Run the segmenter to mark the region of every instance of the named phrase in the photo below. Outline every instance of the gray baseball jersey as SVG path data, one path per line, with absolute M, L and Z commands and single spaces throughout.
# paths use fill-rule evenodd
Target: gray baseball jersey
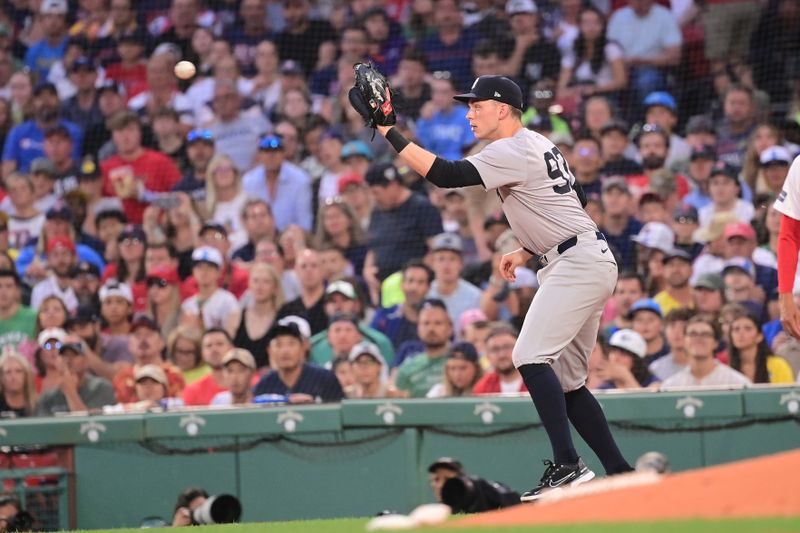
M 524 248 L 539 254 L 544 254 L 568 239 L 577 237 L 576 244 L 557 256 L 538 272 L 540 286 L 528 311 L 513 353 L 514 362 L 517 367 L 532 363 L 551 363 L 565 393 L 584 385 L 588 370 L 588 357 L 594 345 L 604 304 L 613 291 L 617 277 L 617 266 L 605 240 L 598 239 L 596 226 L 584 210 L 573 187 L 575 180 L 563 155 L 546 137 L 526 129 L 520 129 L 514 136 L 491 142 L 483 151 L 467 158 L 477 169 L 487 190 L 496 189 L 514 233 Z
M 503 209 L 522 247 L 541 255 L 570 237 L 588 231 L 596 231 L 597 227 L 582 207 L 573 186 L 574 180 L 565 159 L 557 147 L 545 137 L 533 131 L 522 128 L 512 137 L 493 141 L 478 154 L 465 158 L 477 168 L 487 190 L 496 189 L 503 204 Z

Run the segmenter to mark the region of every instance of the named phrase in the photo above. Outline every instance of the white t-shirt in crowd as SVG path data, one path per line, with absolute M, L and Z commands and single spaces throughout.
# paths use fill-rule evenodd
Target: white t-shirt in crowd
M 746 376 L 724 364 L 715 361 L 715 367 L 713 371 L 701 379 L 697 379 L 691 372 L 689 366 L 663 381 L 661 386 L 662 388 L 677 387 L 704 386 L 751 385 L 752 383 Z
M 226 290 L 218 288 L 202 305 L 202 310 L 200 304 L 199 295 L 193 296 L 184 301 L 181 307 L 182 311 L 194 315 L 198 315 L 202 314 L 203 323 L 206 329 L 217 327 L 224 327 L 227 319 L 230 314 L 239 311 L 238 300 L 233 294 Z

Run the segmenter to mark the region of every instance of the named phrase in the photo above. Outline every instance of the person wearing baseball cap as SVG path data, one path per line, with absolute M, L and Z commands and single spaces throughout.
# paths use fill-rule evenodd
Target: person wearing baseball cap
M 461 278 L 464 264 L 463 255 L 463 241 L 459 235 L 452 233 L 441 233 L 433 238 L 431 242 L 431 267 L 436 275 L 428 294 L 428 298 L 437 298 L 445 302 L 453 324 L 457 324 L 461 314 L 470 309 L 479 308 L 481 290 Z
M 694 240 L 694 234 L 699 227 L 697 210 L 693 206 L 683 203 L 675 207 L 673 211 L 670 226 L 675 235 L 675 246 L 687 252 L 693 259 L 699 256 L 702 252 L 703 248 L 703 244 L 699 243 Z
M 140 402 L 145 402 L 152 407 L 157 406 L 162 399 L 166 397 L 168 388 L 168 379 L 164 370 L 159 366 L 155 364 L 147 364 L 136 368 L 134 372 L 135 390 Z
M 487 142 L 477 152 L 462 159 L 446 160 L 411 142 L 394 125 L 394 113 L 389 100 L 380 97 L 381 105 L 373 111 L 365 102 L 370 99 L 369 91 L 361 84 L 350 91 L 351 104 L 389 143 L 415 172 L 436 186 L 446 189 L 482 185 L 485 190 L 498 192 L 520 245 L 518 249 L 501 257 L 499 273 L 509 283 L 516 281 L 516 270 L 537 255 L 546 257 L 548 264 L 540 273 L 541 285 L 537 297 L 526 316 L 519 342 L 525 349 L 515 350 L 515 362 L 529 391 L 533 405 L 545 425 L 554 459 L 536 485 L 520 497 L 524 502 L 539 499 L 545 492 L 561 485 L 587 482 L 595 476 L 576 452 L 563 398 L 565 390 L 574 397 L 574 408 L 587 414 L 585 418 L 573 422 L 579 433 L 592 432 L 599 438 L 591 445 L 609 474 L 631 471 L 631 467 L 615 442 L 604 414 L 585 385 L 587 374 L 585 365 L 577 363 L 588 359 L 593 343 L 583 342 L 590 330 L 597 331 L 602 310 L 612 293 L 617 274 L 616 262 L 605 237 L 584 208 L 588 202 L 580 184 L 567 176 L 564 155 L 555 143 L 522 126 L 523 98 L 519 85 L 502 76 L 481 76 L 473 82 L 469 92 L 454 97 L 468 104 L 467 120 L 476 139 Z M 416 361 L 425 368 L 424 383 L 441 364 L 442 353 L 432 358 L 426 353 L 409 360 L 399 368 L 396 382 L 399 389 L 412 390 L 418 397 L 423 381 L 409 379 L 418 369 L 412 364 Z M 361 64 L 356 67 L 356 80 L 371 79 L 384 91 L 380 78 L 370 74 L 370 67 Z M 562 367 L 572 367 L 576 372 L 556 373 L 551 365 L 558 357 L 566 357 Z M 547 270 L 563 272 L 562 283 L 545 281 Z M 541 328 L 541 324 L 562 324 L 579 323 L 579 328 Z M 557 337 L 557 346 L 571 346 L 553 355 L 551 348 Z M 574 275 L 578 268 L 584 272 L 581 276 Z M 452 321 L 448 315 L 447 324 L 452 330 Z M 419 324 L 426 311 L 423 307 Z
M 313 219 L 311 203 L 312 195 L 310 177 L 302 168 L 286 160 L 287 155 L 282 138 L 275 135 L 267 135 L 260 140 L 255 158 L 256 166 L 243 174 L 241 182 L 243 192 L 250 197 L 260 198 L 270 204 L 278 231 L 282 231 L 291 225 L 296 225 L 306 231 L 311 231 Z M 274 196 L 267 191 L 274 190 Z
M 631 143 L 628 137 L 630 130 L 630 126 L 624 120 L 613 118 L 603 125 L 600 130 L 600 141 L 604 163 L 600 170 L 601 176 L 624 176 L 641 174 L 643 170 L 640 164 L 625 155 Z
M 774 195 L 778 195 L 782 191 L 784 184 L 789 172 L 790 165 L 794 159 L 793 155 L 788 149 L 783 146 L 778 145 L 767 148 L 760 153 L 759 158 L 763 183 L 757 183 L 758 189 L 767 191 Z
M 698 210 L 712 202 L 708 192 L 709 178 L 716 161 L 716 149 L 715 145 L 707 144 L 692 147 L 688 163 L 688 176 L 695 186 L 681 201 L 686 204 L 691 206 Z
M 372 152 L 365 142 L 361 140 L 354 140 L 346 143 L 342 146 L 341 153 L 341 160 L 350 171 L 362 176 L 365 174 L 374 158 Z
M 176 267 L 169 265 L 154 267 L 147 271 L 145 281 L 147 289 L 147 310 L 161 326 L 162 335 L 166 338 L 178 326 L 181 301 L 180 286 L 181 282 Z
M 366 340 L 354 345 L 349 354 L 348 359 L 352 365 L 354 381 L 353 392 L 351 398 L 377 398 L 386 397 L 388 392 L 388 366 L 377 345 Z
M 753 218 L 755 211 L 753 203 L 739 197 L 742 190 L 742 184 L 739 179 L 739 170 L 721 160 L 715 163 L 711 171 L 708 182 L 709 192 L 711 203 L 697 210 L 701 227 L 708 225 L 715 213 L 733 212 L 738 220 L 748 222 Z
M 660 306 L 654 299 L 648 298 L 644 298 L 639 300 L 632 305 L 629 312 L 628 317 L 631 322 L 631 329 L 640 334 L 647 344 L 647 348 L 644 357 L 645 361 L 648 365 L 660 357 L 668 353 L 669 349 L 663 336 L 663 313 Z
M 690 254 L 681 248 L 675 247 L 665 253 L 663 260 L 665 288 L 657 294 L 653 298 L 659 305 L 664 316 L 674 309 L 693 306 L 692 292 L 689 283 L 692 273 L 692 259 Z
M 650 372 L 644 360 L 647 349 L 647 344 L 642 336 L 632 329 L 622 329 L 613 333 L 608 342 L 608 361 L 603 363 L 599 371 L 600 375 L 607 380 L 599 388 L 604 389 L 636 389 L 651 386 L 659 382 Z
M 115 403 L 115 393 L 111 383 L 106 379 L 95 376 L 89 372 L 89 361 L 87 356 L 85 344 L 81 338 L 75 335 L 65 335 L 62 340 L 58 351 L 61 364 L 61 379 L 59 385 L 42 393 L 37 404 L 37 416 L 52 416 L 58 413 L 90 412 Z
M 130 322 L 132 317 L 133 307 L 133 294 L 130 287 L 127 284 L 118 282 L 113 278 L 101 287 L 99 291 L 99 298 L 101 306 L 101 315 L 107 324 L 108 333 L 115 335 L 126 335 L 130 333 Z
M 224 381 L 228 390 L 217 393 L 211 400 L 210 405 L 242 405 L 252 403 L 254 397 L 251 384 L 257 371 L 256 362 L 252 354 L 247 350 L 240 348 L 233 348 L 226 353 L 222 360 Z
M 299 328 L 295 322 L 275 324 L 267 334 L 270 365 L 273 371 L 262 377 L 253 390 L 254 395 L 271 394 L 286 395 L 291 403 L 338 402 L 344 398 L 343 390 L 336 376 L 330 371 L 306 362 L 307 345 Z
M 219 276 L 224 264 L 223 256 L 217 249 L 209 246 L 200 246 L 192 252 L 192 274 L 197 284 L 197 294 L 185 300 L 181 306 L 182 313 L 202 323 L 206 329 L 217 328 L 223 328 L 233 337 L 239 325 L 241 312 L 236 296 L 230 292 L 218 286 Z
M 674 132 L 678 122 L 678 105 L 674 97 L 666 91 L 654 91 L 647 95 L 643 101 L 643 106 L 645 110 L 645 122 L 649 124 L 656 124 L 665 130 L 669 138 L 669 147 L 665 164 L 666 168 L 672 168 L 677 164 L 683 163 L 689 159 L 692 149 L 690 145 L 681 137 Z
M 709 272 L 699 276 L 692 283 L 694 307 L 697 313 L 702 313 L 711 316 L 717 316 L 725 302 L 724 297 L 724 281 L 721 275 L 717 273 Z

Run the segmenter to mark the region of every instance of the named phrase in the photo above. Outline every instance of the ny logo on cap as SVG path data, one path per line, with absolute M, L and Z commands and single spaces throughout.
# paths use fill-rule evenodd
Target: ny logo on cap
M 471 88 L 471 90 L 474 90 L 479 81 L 480 78 L 476 78 Z
M 501 97 L 501 94 L 499 92 L 495 91 L 494 93 L 494 97 Z

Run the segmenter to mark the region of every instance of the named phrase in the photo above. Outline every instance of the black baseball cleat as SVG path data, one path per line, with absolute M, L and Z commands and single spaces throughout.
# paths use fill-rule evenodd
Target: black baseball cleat
M 594 472 L 589 469 L 579 457 L 577 464 L 565 464 L 559 465 L 547 460 L 542 461 L 547 467 L 538 485 L 534 488 L 522 494 L 520 498 L 520 502 L 529 502 L 534 501 L 540 498 L 549 491 L 569 486 L 576 486 L 592 480 L 595 476 Z

